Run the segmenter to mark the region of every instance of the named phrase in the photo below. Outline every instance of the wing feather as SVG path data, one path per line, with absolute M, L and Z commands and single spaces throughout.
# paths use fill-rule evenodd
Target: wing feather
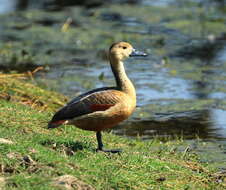
M 123 92 L 122 92 L 110 87 L 111 88 L 102 88 L 94 90 L 84 94 L 77 97 L 71 101 L 65 106 L 57 112 L 56 113 L 53 117 L 50 123 L 55 123 L 58 121 L 63 121 L 67 120 L 97 111 L 103 111 L 107 109 L 108 109 L 116 104 L 121 101 L 124 96 Z

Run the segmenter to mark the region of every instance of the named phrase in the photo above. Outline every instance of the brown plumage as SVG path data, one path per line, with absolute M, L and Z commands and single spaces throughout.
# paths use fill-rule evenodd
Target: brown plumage
M 111 128 L 120 122 L 126 119 L 131 115 L 135 108 L 136 104 L 136 94 L 135 89 L 132 83 L 126 74 L 124 68 L 122 60 L 130 56 L 146 56 L 146 54 L 135 50 L 133 48 L 129 43 L 123 42 L 118 43 L 114 43 L 110 48 L 109 53 L 110 64 L 116 81 L 116 87 L 108 87 L 96 89 L 88 92 L 79 96 L 74 99 L 61 109 L 54 115 L 52 119 L 49 123 L 48 128 L 54 128 L 59 126 L 62 124 L 70 124 L 74 125 L 79 128 L 86 130 L 96 131 L 97 138 L 98 144 L 98 150 L 102 151 L 115 152 L 119 152 L 115 150 L 103 150 L 103 146 L 101 136 L 101 131 L 108 128 Z

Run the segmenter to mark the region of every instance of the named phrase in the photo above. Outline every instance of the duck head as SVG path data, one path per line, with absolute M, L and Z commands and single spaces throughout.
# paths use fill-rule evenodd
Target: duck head
M 147 56 L 147 54 L 136 50 L 132 47 L 132 45 L 126 42 L 120 42 L 116 43 L 112 44 L 112 45 L 109 50 L 110 59 L 111 58 L 116 59 L 120 61 L 126 59 L 124 58 L 141 56 L 143 57 Z

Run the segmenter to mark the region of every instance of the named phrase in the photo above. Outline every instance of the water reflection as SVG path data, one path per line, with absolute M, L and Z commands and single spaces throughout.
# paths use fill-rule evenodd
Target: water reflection
M 154 137 L 157 137 L 165 139 L 172 138 L 195 139 L 199 138 L 204 139 L 218 139 L 218 140 L 222 139 L 226 139 L 226 121 L 225 117 L 226 111 L 216 109 L 210 110 L 205 110 L 186 112 L 174 113 L 160 114 L 156 114 L 152 119 L 148 120 L 137 120 L 139 119 L 133 121 L 127 122 L 118 126 L 114 131 L 115 134 L 135 138 L 139 137 L 143 139 L 150 139 Z
M 225 62 L 226 60 L 226 43 L 223 48 L 219 51 L 218 52 L 217 56 L 215 58 L 216 61 Z
M 157 0 L 159 1 L 153 0 L 142 0 L 142 2 L 144 5 L 159 6 L 166 6 L 170 4 L 175 2 L 175 0 Z
M 12 11 L 16 9 L 16 4 L 17 0 L 0 0 L 0 14 L 6 13 Z
M 214 124 L 216 131 L 217 129 L 217 134 L 222 137 L 226 138 L 226 111 L 218 109 L 214 109 L 212 110 L 211 111 L 211 119 L 213 122 L 213 126 Z

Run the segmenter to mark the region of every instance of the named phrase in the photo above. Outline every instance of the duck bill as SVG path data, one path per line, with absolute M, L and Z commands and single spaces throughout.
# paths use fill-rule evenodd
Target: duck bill
M 148 55 L 146 53 L 139 51 L 135 49 L 133 49 L 132 54 L 131 52 L 130 57 L 145 57 Z

